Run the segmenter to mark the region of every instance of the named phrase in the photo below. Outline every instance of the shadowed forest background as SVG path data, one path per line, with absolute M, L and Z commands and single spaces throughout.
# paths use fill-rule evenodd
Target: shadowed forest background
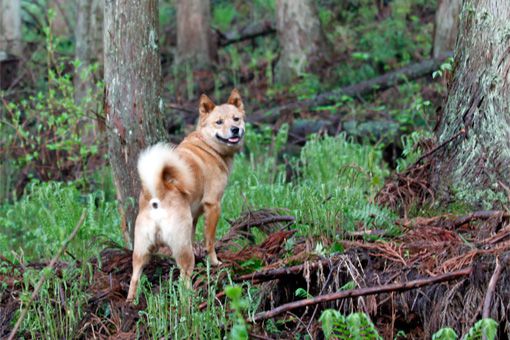
M 265 0 L 243 1 L 203 0 L 0 0 L 0 338 L 56 338 L 347 339 L 507 339 L 510 331 L 510 279 L 507 271 L 510 247 L 510 36 L 509 32 L 510 4 L 505 0 Z M 224 265 L 212 268 L 205 257 L 202 222 L 198 226 L 195 247 L 196 267 L 191 291 L 178 280 L 179 272 L 171 258 L 155 254 L 145 270 L 134 305 L 125 302 L 130 276 L 134 221 L 140 185 L 135 165 L 141 149 L 160 141 L 178 142 L 196 127 L 199 97 L 204 92 L 218 104 L 225 101 L 234 87 L 242 95 L 248 123 L 243 151 L 237 155 L 223 200 L 216 253 Z

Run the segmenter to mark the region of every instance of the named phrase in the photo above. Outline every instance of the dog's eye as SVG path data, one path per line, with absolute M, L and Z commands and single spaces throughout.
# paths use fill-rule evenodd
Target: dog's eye
M 219 125 L 223 124 L 223 120 L 221 119 L 220 119 L 216 121 L 216 124 Z
M 239 121 L 240 118 L 238 117 L 233 117 L 233 119 L 235 122 Z

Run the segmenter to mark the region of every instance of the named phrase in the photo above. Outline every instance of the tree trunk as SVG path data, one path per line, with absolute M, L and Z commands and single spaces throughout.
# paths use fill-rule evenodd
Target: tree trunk
M 286 84 L 290 83 L 294 78 L 306 72 L 316 72 L 320 67 L 321 62 L 329 57 L 330 51 L 319 20 L 317 9 L 313 0 L 276 0 L 277 14 L 276 27 L 279 39 L 281 52 L 279 60 L 276 67 L 276 79 L 280 82 Z
M 214 80 L 211 70 L 212 62 L 216 59 L 217 47 L 210 28 L 211 17 L 210 10 L 210 0 L 177 0 L 177 46 L 175 58 L 175 63 L 177 67 L 177 82 L 184 86 L 176 86 L 177 97 L 181 97 L 187 89 L 186 84 L 181 80 L 189 78 L 187 72 L 192 72 L 194 90 L 200 93 L 214 86 Z M 195 93 L 187 93 L 188 99 L 195 96 Z
M 435 16 L 434 39 L 432 56 L 435 58 L 445 53 L 453 51 L 458 34 L 459 18 L 462 5 L 462 0 L 439 0 Z
M 105 60 L 105 109 L 108 138 L 109 153 L 122 219 L 122 227 L 127 244 L 132 246 L 134 224 L 137 212 L 137 203 L 140 187 L 136 165 L 139 152 L 144 148 L 164 138 L 164 133 L 160 110 L 163 105 L 160 95 L 161 69 L 158 42 L 158 0 L 105 0 L 105 25 L 104 38 Z
M 77 13 L 77 22 L 75 31 L 76 51 L 75 50 L 76 57 L 80 62 L 80 66 L 76 69 L 76 73 L 74 78 L 75 100 L 79 104 L 86 95 L 91 83 L 90 78 L 85 74 L 91 63 L 91 4 L 90 0 L 78 0 Z
M 48 4 L 49 8 L 53 10 L 55 15 L 51 23 L 51 28 L 53 36 L 67 36 L 73 34 L 72 27 L 74 27 L 74 23 L 70 19 L 71 13 L 75 13 L 76 9 L 76 4 L 77 0 L 51 0 Z
M 208 68 L 212 63 L 214 52 L 210 27 L 210 0 L 177 0 L 177 47 L 176 60 L 177 64 L 187 64 L 193 69 Z
M 22 55 L 21 30 L 21 17 L 20 0 L 0 0 L 0 52 L 4 52 L 19 57 Z
M 433 181 L 441 196 L 454 193 L 459 197 L 470 200 L 474 203 L 496 201 L 494 193 L 504 193 L 510 185 L 510 55 L 510 36 L 508 32 L 508 18 L 510 18 L 510 2 L 506 0 L 466 0 L 461 14 L 460 34 L 455 51 L 453 76 L 449 85 L 447 103 L 437 131 L 439 145 L 446 143 L 438 156 Z
M 91 61 L 96 62 L 100 65 L 104 65 L 103 54 L 103 24 L 104 4 L 105 0 L 91 0 L 91 13 L 90 30 L 91 36 L 90 40 L 91 44 Z

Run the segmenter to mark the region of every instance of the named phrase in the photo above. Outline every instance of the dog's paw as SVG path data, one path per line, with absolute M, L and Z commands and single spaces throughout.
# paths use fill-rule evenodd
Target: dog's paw
M 211 259 L 210 264 L 211 262 L 211 265 L 216 267 L 217 266 L 221 266 L 222 264 L 221 260 L 220 262 L 216 257 L 215 259 Z

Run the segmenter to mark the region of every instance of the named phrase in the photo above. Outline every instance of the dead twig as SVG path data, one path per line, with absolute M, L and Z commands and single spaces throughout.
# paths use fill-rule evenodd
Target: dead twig
M 30 306 L 37 296 L 46 278 L 46 272 L 53 270 L 55 265 L 63 252 L 64 252 L 68 245 L 76 235 L 79 229 L 82 225 L 85 219 L 86 215 L 86 211 L 83 212 L 77 224 L 74 229 L 70 235 L 63 243 L 61 247 L 57 253 L 53 258 L 47 267 L 41 271 L 41 277 L 38 282 L 32 294 L 30 299 L 21 313 L 15 325 L 8 338 L 8 340 L 12 340 L 14 339 L 19 328 L 28 311 Z
M 267 319 L 272 318 L 283 313 L 299 308 L 326 302 L 334 301 L 340 299 L 371 295 L 398 291 L 400 292 L 419 288 L 425 286 L 443 282 L 455 280 L 470 275 L 472 271 L 472 267 L 469 267 L 464 269 L 453 272 L 431 277 L 419 279 L 402 283 L 396 283 L 373 287 L 348 290 L 319 296 L 313 298 L 301 300 L 285 304 L 268 311 L 257 313 L 252 320 L 247 320 L 248 322 L 255 323 Z

